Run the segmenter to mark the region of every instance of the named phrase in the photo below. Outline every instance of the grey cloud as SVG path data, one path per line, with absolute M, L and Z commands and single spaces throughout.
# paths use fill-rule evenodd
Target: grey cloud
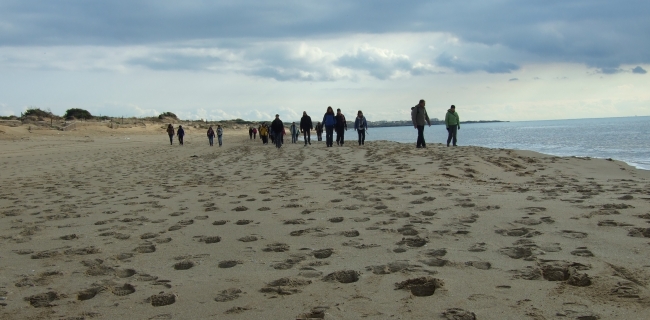
M 184 70 L 205 71 L 219 63 L 223 60 L 217 57 L 199 56 L 191 56 L 179 54 L 163 54 L 161 55 L 157 55 L 146 57 L 140 57 L 131 59 L 127 61 L 127 64 L 141 66 L 155 70 Z
M 257 0 L 236 2 L 230 1 L 179 1 L 167 0 L 95 1 L 73 0 L 67 1 L 5 0 L 0 3 L 0 46 L 67 45 L 145 45 L 155 43 L 169 43 L 205 39 L 218 39 L 241 43 L 256 39 L 288 39 L 333 37 L 357 33 L 440 32 L 456 35 L 462 42 L 502 46 L 526 56 L 532 62 L 560 62 L 581 63 L 607 71 L 625 64 L 637 64 L 650 63 L 650 43 L 647 39 L 650 22 L 646 15 L 650 10 L 650 1 L 644 0 L 601 1 L 586 0 L 562 1 L 471 0 L 463 2 L 418 0 L 398 2 L 388 0 L 362 1 L 333 0 L 327 2 L 312 0 L 299 1 Z M 490 72 L 503 72 L 505 66 L 484 64 L 480 69 Z M 376 76 L 387 76 L 378 70 Z M 470 66 L 458 66 L 461 70 Z
M 513 81 L 517 81 L 520 79 L 516 78 L 512 78 L 508 80 L 512 82 Z
M 484 71 L 490 73 L 510 73 L 519 69 L 518 65 L 512 63 L 501 61 L 490 61 L 486 62 L 465 60 L 446 53 L 443 53 L 436 58 L 437 65 L 448 68 L 450 68 L 458 72 L 465 73 L 479 71 Z
M 396 71 L 406 71 L 410 72 L 413 66 L 408 57 L 404 55 L 399 55 L 387 50 L 383 50 L 366 46 L 359 49 L 352 53 L 345 54 L 338 58 L 335 63 L 340 66 L 352 69 L 367 71 L 371 75 L 379 79 L 387 79 L 394 75 Z
M 622 72 L 623 70 L 619 68 L 611 68 L 605 67 L 607 68 L 600 68 L 599 71 L 600 73 L 607 74 L 616 74 Z
M 646 70 L 639 66 L 638 66 L 633 69 L 632 70 L 633 73 L 638 74 L 646 74 L 647 72 Z

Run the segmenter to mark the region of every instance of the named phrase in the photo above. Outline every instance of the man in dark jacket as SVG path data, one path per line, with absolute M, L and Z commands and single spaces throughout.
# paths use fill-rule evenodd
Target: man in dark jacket
M 336 139 L 337 145 L 343 146 L 344 142 L 344 131 L 347 131 L 347 123 L 345 117 L 341 112 L 341 108 L 337 109 L 336 122 L 335 128 L 337 135 Z
M 424 132 L 424 125 L 426 124 L 431 125 L 428 115 L 425 108 L 425 100 L 420 100 L 418 104 L 414 107 L 413 107 L 411 112 L 412 120 L 414 126 L 418 131 L 418 135 L 417 139 L 416 148 L 426 148 L 426 145 L 423 132 Z
M 300 129 L 303 133 L 305 144 L 304 143 L 305 147 L 307 144 L 311 145 L 310 138 L 310 130 L 314 128 L 312 122 L 311 117 L 307 115 L 306 111 L 303 111 L 303 115 L 300 122 Z
M 280 148 L 282 145 L 282 135 L 284 131 L 284 127 L 283 123 L 280 119 L 278 114 L 275 115 L 275 121 L 274 119 L 271 125 L 271 128 L 275 135 L 274 141 L 276 145 L 277 148 Z

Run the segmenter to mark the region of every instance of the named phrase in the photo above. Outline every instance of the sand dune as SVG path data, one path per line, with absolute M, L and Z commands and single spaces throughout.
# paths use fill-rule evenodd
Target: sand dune
M 160 127 L 115 130 L 84 127 L 72 132 L 41 130 L 29 132 L 23 127 L 0 127 L 0 167 L 2 188 L 0 192 L 0 307 L 2 319 L 321 319 L 650 319 L 650 205 L 650 174 L 617 161 L 554 157 L 531 152 L 468 147 L 449 148 L 433 143 L 426 149 L 415 149 L 413 145 L 382 141 L 327 149 L 324 142 L 312 142 L 311 146 L 287 143 L 280 149 L 249 140 L 246 132 L 226 130 L 223 147 L 209 147 L 203 130 L 189 128 L 185 146 L 171 145 Z

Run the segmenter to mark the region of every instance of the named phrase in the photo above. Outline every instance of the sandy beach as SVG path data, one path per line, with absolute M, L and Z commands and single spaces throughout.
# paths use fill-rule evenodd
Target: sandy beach
M 287 137 L 282 149 L 250 140 L 245 130 L 225 129 L 223 147 L 210 147 L 203 129 L 188 128 L 185 146 L 171 145 L 161 125 L 118 129 L 82 124 L 75 131 L 31 130 L 25 125 L 16 127 L 0 126 L 0 319 L 486 319 L 650 319 L 650 172 L 636 169 L 620 161 L 549 156 L 533 152 L 475 147 L 448 148 L 440 144 L 428 144 L 428 149 L 416 149 L 413 145 L 382 141 L 357 146 L 354 131 L 348 130 L 346 146 L 327 148 L 312 135 L 312 145 L 292 144 Z

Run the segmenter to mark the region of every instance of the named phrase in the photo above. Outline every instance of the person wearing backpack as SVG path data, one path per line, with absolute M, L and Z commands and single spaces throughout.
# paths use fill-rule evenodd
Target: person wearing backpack
M 426 148 L 426 145 L 424 137 L 424 127 L 425 123 L 431 126 L 429 118 L 425 108 L 425 100 L 421 99 L 418 104 L 411 109 L 411 113 L 412 121 L 414 126 L 418 131 L 418 135 L 416 144 L 416 148 Z
M 338 146 L 343 146 L 344 142 L 344 131 L 347 131 L 347 124 L 345 116 L 342 114 L 340 109 L 341 108 L 337 109 L 336 122 L 335 127 L 336 125 L 336 130 L 337 136 L 336 141 Z
M 447 147 L 449 147 L 451 141 L 453 144 L 453 146 L 457 146 L 457 131 L 460 130 L 460 123 L 458 114 L 455 111 L 455 105 L 451 105 L 446 114 L 445 118 L 445 122 L 448 133 L 447 143 Z
M 359 145 L 364 145 L 365 139 L 365 134 L 367 130 L 367 122 L 361 110 L 359 110 L 355 122 L 354 128 L 358 133 L 359 141 L 358 139 Z
M 207 136 L 209 140 L 209 145 L 212 146 L 213 146 L 214 141 L 215 133 L 212 127 L 213 126 L 210 126 L 207 132 Z
M 267 144 L 268 142 L 268 128 L 264 122 L 260 127 L 260 131 L 259 129 L 261 139 L 263 144 Z
M 169 136 L 170 141 L 170 145 L 173 145 L 173 137 L 175 133 L 174 129 L 172 124 L 169 124 L 166 130 Z
M 184 141 L 183 143 L 185 133 L 184 130 L 180 124 L 177 131 L 177 134 L 180 145 L 184 145 Z
M 303 116 L 301 119 L 300 124 L 300 128 L 303 133 L 304 145 L 305 147 L 307 144 L 311 145 L 310 136 L 310 132 L 312 128 L 313 130 L 313 124 L 310 116 L 307 115 L 306 111 L 303 111 Z
M 333 145 L 333 134 L 334 128 L 337 122 L 336 117 L 333 110 L 331 106 L 328 106 L 327 110 L 323 118 L 322 122 L 325 127 L 326 135 L 326 146 L 328 147 L 332 147 Z
M 223 128 L 219 125 L 217 125 L 217 129 L 216 134 L 217 132 L 218 142 L 220 147 L 222 146 L 222 142 Z

